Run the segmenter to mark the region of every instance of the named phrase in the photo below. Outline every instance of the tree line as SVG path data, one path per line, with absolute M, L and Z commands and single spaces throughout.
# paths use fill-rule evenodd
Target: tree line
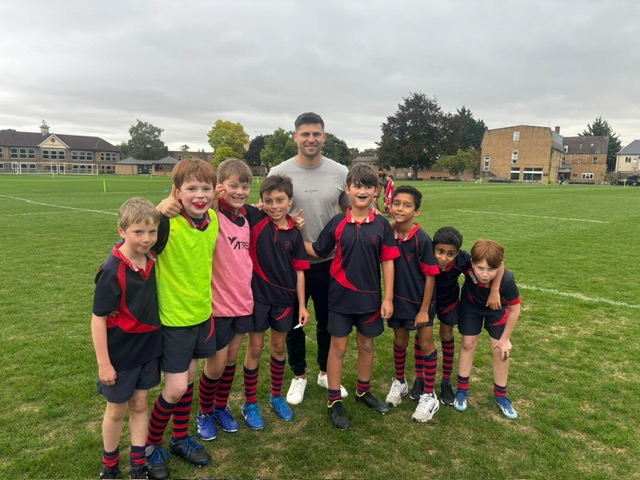
M 483 135 L 487 128 L 483 120 L 475 118 L 474 114 L 464 105 L 452 113 L 443 111 L 436 98 L 417 91 L 402 100 L 394 114 L 387 117 L 381 125 L 381 137 L 377 144 L 378 167 L 382 169 L 411 169 L 416 179 L 420 170 L 436 169 L 446 171 L 457 177 L 467 170 L 477 176 L 480 166 L 480 152 Z M 229 157 L 242 158 L 251 166 L 264 166 L 267 170 L 296 154 L 297 150 L 291 131 L 279 128 L 270 134 L 256 136 L 251 140 L 240 123 L 218 119 L 207 134 L 208 142 L 214 153 L 214 166 Z M 130 140 L 120 144 L 121 156 L 148 160 L 159 159 L 168 155 L 168 149 L 161 139 L 162 129 L 149 123 L 138 120 L 129 130 Z M 615 170 L 616 155 L 621 147 L 619 138 L 604 118 L 598 117 L 578 136 L 609 136 L 607 171 Z M 349 166 L 354 153 L 358 153 L 358 149 L 348 147 L 347 142 L 328 132 L 322 154 L 342 164 Z M 188 145 L 182 145 L 181 151 L 189 151 Z

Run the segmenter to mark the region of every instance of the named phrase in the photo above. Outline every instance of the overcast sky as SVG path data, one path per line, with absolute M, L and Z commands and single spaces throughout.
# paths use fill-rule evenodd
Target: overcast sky
M 165 129 L 161 137 L 172 150 L 186 143 L 192 149 L 209 148 L 206 135 L 217 118 L 241 123 L 251 138 L 281 128 L 292 129 L 295 116 L 304 111 L 315 111 L 324 117 L 327 130 L 359 149 L 374 147 L 381 134 L 380 125 L 412 91 L 436 97 L 443 110 L 453 112 L 464 104 L 491 129 L 513 125 L 560 126 L 563 136 L 577 135 L 598 116 L 604 117 L 619 135 L 623 146 L 640 137 L 640 1 L 544 0 L 531 1 L 419 0 L 227 0 L 136 1 L 4 0 L 0 5 L 0 127 L 35 132 L 44 118 L 53 133 L 96 135 L 116 145 L 130 138 L 128 130 L 139 119 Z

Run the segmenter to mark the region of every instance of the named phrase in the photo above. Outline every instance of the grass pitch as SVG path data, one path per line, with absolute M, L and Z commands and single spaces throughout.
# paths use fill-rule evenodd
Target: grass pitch
M 425 196 L 419 222 L 431 235 L 440 226 L 453 225 L 465 235 L 464 249 L 480 238 L 493 238 L 506 246 L 506 265 L 514 272 L 523 300 L 523 310 L 514 335 L 509 391 L 520 418 L 512 422 L 503 418 L 492 402 L 492 378 L 488 336 L 484 332 L 473 371 L 468 410 L 463 414 L 444 406 L 427 425 L 410 421 L 416 403 L 407 398 L 387 416 L 378 416 L 348 398 L 344 402 L 354 427 L 345 433 L 332 428 L 326 414 L 326 392 L 316 385 L 315 346 L 312 323 L 307 329 L 310 384 L 303 404 L 294 408 L 295 420 L 284 423 L 268 410 L 268 362 L 262 363 L 259 396 L 267 426 L 263 432 L 250 431 L 241 419 L 242 377 L 237 374 L 230 408 L 242 424 L 238 434 L 219 433 L 218 439 L 205 445 L 213 456 L 212 464 L 198 470 L 175 458 L 170 463 L 173 478 L 231 477 L 243 478 L 328 478 L 595 479 L 628 478 L 638 475 L 640 442 L 636 423 L 640 417 L 639 334 L 640 299 L 638 294 L 637 243 L 640 220 L 640 189 L 604 186 L 486 184 L 414 182 Z M 95 393 L 96 365 L 90 337 L 90 316 L 95 272 L 118 238 L 115 224 L 118 207 L 130 196 L 144 196 L 157 203 L 170 190 L 170 179 L 125 177 L 1 176 L 0 181 L 0 236 L 3 246 L 0 255 L 0 402 L 0 478 L 96 478 L 100 470 L 102 398 Z M 386 396 L 393 373 L 392 333 L 389 329 L 377 340 L 373 390 L 380 398 Z M 345 367 L 344 385 L 354 394 L 356 349 L 352 340 Z M 128 460 L 128 431 L 121 444 L 124 471 Z M 407 378 L 412 381 L 412 354 L 408 356 Z

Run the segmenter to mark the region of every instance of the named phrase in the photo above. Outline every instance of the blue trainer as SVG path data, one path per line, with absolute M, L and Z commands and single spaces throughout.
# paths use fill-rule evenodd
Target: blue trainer
M 502 412 L 505 417 L 509 419 L 515 419 L 519 416 L 513 407 L 512 408 L 512 403 L 508 397 L 502 397 L 494 396 L 494 401 L 498 406 Z
M 269 400 L 272 408 L 277 415 L 283 420 L 288 421 L 292 419 L 294 415 L 292 410 L 285 400 L 285 399 L 280 396 L 275 397 L 271 394 Z
M 242 408 L 243 414 L 249 428 L 256 430 L 260 430 L 264 428 L 264 421 L 261 415 L 259 405 L 256 403 L 247 403 L 245 402 Z
M 213 416 L 218 423 L 221 427 L 224 432 L 230 433 L 234 433 L 238 431 L 239 427 L 238 423 L 230 412 L 228 406 L 223 409 L 214 409 Z
M 454 408 L 458 411 L 463 412 L 467 409 L 467 403 L 468 391 L 458 389 L 456 393 L 454 404 Z
M 201 439 L 205 441 L 209 441 L 215 439 L 217 436 L 217 427 L 215 423 L 212 415 L 199 411 L 197 415 L 196 420 L 198 434 Z

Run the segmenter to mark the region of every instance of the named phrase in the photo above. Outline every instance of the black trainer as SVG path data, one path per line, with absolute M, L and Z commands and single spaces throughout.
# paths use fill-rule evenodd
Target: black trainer
M 132 479 L 148 479 L 148 474 L 147 467 L 144 465 L 141 466 L 131 467 L 130 471 L 130 475 L 129 478 Z
M 191 436 L 187 436 L 178 440 L 172 438 L 170 442 L 170 452 L 182 458 L 195 465 L 199 466 L 208 464 L 211 460 L 211 456 L 204 448 L 204 446 L 199 443 Z
M 342 401 L 335 401 L 332 406 L 328 407 L 328 414 L 330 419 L 335 427 L 339 429 L 347 429 L 351 428 L 351 423 L 346 415 L 343 405 Z
M 424 392 L 424 379 L 416 378 L 413 383 L 410 393 L 410 398 L 414 400 L 419 400 L 421 396 Z
M 441 383 L 441 394 L 440 399 L 442 404 L 453 406 L 455 399 L 455 395 L 452 389 L 451 383 L 443 381 Z
M 169 478 L 169 470 L 167 465 L 167 461 L 169 458 L 169 454 L 163 449 L 161 445 L 148 445 L 145 452 L 147 467 L 147 471 L 148 477 L 158 480 L 164 480 Z
M 367 392 L 362 395 L 356 394 L 355 398 L 357 402 L 362 403 L 368 407 L 380 413 L 384 414 L 389 413 L 390 409 L 389 405 L 377 399 L 371 392 Z
M 119 466 L 116 465 L 115 467 L 104 467 L 104 465 L 102 471 L 100 474 L 100 479 L 116 479 L 121 474 Z

